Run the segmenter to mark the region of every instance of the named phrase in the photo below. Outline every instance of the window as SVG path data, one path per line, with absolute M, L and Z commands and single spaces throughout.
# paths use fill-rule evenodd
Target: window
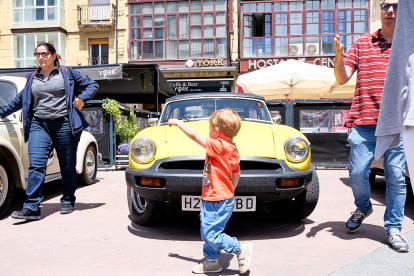
M 109 58 L 108 59 L 109 39 L 107 38 L 103 38 L 99 39 L 91 39 L 89 40 L 90 50 L 90 55 L 89 64 L 92 65 L 108 64 Z
M 47 42 L 51 44 L 55 47 L 57 53 L 61 55 L 62 59 L 60 63 L 65 64 L 66 56 L 66 37 L 64 34 L 57 32 L 52 32 L 50 33 L 40 33 L 18 34 L 13 34 L 13 58 L 14 68 L 37 67 L 36 59 L 33 54 L 37 45 L 43 42 Z
M 65 27 L 65 1 L 61 0 L 12 0 L 12 23 L 13 27 L 34 27 L 39 26 L 43 27 L 50 26 L 58 26 Z
M 252 3 L 242 3 L 242 37 L 241 41 L 243 57 L 305 56 L 334 54 L 333 41 L 335 34 L 339 34 L 344 45 L 345 51 L 349 50 L 353 42 L 368 31 L 369 25 L 368 0 L 309 0 L 307 1 L 287 1 Z
M 131 39 L 130 56 L 131 60 L 175 59 L 227 57 L 227 13 L 226 0 L 191 0 L 189 1 L 140 3 L 138 4 L 130 4 L 130 22 L 131 30 L 130 35 Z

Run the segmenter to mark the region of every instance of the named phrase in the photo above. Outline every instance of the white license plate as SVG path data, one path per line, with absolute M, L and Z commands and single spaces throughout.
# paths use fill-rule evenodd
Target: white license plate
M 254 196 L 236 196 L 235 199 L 235 203 L 234 207 L 233 212 L 251 212 L 256 211 L 256 197 Z M 202 196 L 182 196 L 182 210 L 185 211 L 201 211 L 202 202 L 201 197 Z

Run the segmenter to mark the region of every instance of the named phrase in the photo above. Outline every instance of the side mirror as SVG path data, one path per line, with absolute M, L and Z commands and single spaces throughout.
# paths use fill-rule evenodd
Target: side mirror
M 156 126 L 158 123 L 158 118 L 149 118 L 148 121 L 148 126 L 151 127 Z
M 282 123 L 282 119 L 281 115 L 276 115 L 276 116 L 272 118 L 273 122 L 277 124 L 281 124 Z

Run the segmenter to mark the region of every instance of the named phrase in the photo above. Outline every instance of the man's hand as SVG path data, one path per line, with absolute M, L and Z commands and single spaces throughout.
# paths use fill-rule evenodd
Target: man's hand
M 333 42 L 334 42 L 334 46 L 336 58 L 339 59 L 337 58 L 343 59 L 344 55 L 344 47 L 341 42 L 338 34 L 336 34 L 336 35 Z
M 76 98 L 73 102 L 73 103 L 79 111 L 83 108 L 84 104 L 84 101 L 80 98 Z

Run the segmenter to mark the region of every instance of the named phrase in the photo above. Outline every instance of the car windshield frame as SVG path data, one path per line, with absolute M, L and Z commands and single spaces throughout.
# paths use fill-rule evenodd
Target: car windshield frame
M 247 98 L 221 97 L 217 98 L 213 97 L 201 97 L 197 98 L 178 99 L 167 103 L 163 109 L 158 125 L 164 125 L 168 123 L 168 119 L 172 118 L 185 120 L 190 122 L 201 121 L 207 121 L 210 115 L 214 112 L 221 109 L 226 108 L 230 108 L 236 111 L 239 115 L 243 121 L 256 122 L 261 123 L 274 124 L 270 113 L 264 101 L 255 99 Z M 172 105 L 182 102 L 187 102 L 189 101 L 197 101 L 201 103 L 201 105 L 193 105 L 196 106 L 204 106 L 207 108 L 188 110 L 195 112 L 202 112 L 205 114 L 198 117 L 184 116 L 184 113 L 182 116 L 170 117 L 173 111 L 169 110 Z M 255 102 L 258 108 L 263 108 L 264 112 L 261 114 L 264 119 L 258 119 L 250 118 L 246 116 L 241 116 L 244 114 L 239 110 L 235 110 L 235 108 L 240 109 L 244 106 L 239 107 L 231 106 L 226 106 L 225 101 L 226 100 L 233 102 L 236 101 L 245 101 L 245 106 L 247 102 Z M 210 104 L 209 106 L 209 101 L 214 101 L 214 109 Z M 217 101 L 223 101 L 221 105 L 217 105 Z M 166 116 L 167 112 L 169 117 Z M 257 112 L 257 118 L 259 115 Z M 205 109 L 210 111 L 203 110 Z

